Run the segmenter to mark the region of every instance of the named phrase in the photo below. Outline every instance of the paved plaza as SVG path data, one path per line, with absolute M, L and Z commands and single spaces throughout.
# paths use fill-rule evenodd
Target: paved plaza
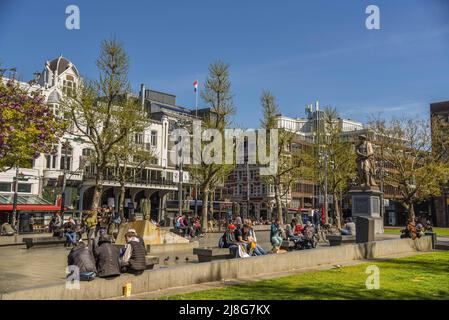
M 65 278 L 65 270 L 67 263 L 67 256 L 70 249 L 66 248 L 61 245 L 37 248 L 26 249 L 24 245 L 17 245 L 13 246 L 4 246 L 0 247 L 0 292 L 10 292 L 28 288 L 51 285 L 61 283 Z M 175 252 L 156 254 L 159 258 L 160 264 L 155 265 L 155 269 L 180 266 L 189 263 L 198 263 L 197 257 L 193 255 L 191 249 L 188 251 Z M 217 240 L 220 235 L 219 233 L 211 233 L 203 237 L 198 239 L 200 247 L 208 246 L 213 247 L 217 245 Z M 257 235 L 262 246 L 266 249 L 272 248 L 268 239 L 269 235 L 269 231 L 259 231 Z M 397 239 L 399 235 L 389 234 L 377 235 L 376 240 L 393 239 Z M 449 238 L 440 237 L 439 242 L 449 244 Z M 329 245 L 319 245 L 316 251 Z

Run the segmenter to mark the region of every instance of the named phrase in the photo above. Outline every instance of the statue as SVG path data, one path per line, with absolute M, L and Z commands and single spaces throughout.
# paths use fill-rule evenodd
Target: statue
M 367 137 L 364 135 L 359 135 L 359 142 L 356 146 L 357 163 L 358 175 L 358 180 L 359 186 L 366 187 L 372 187 L 377 185 L 374 179 L 375 171 L 374 151 L 371 142 L 367 141 Z

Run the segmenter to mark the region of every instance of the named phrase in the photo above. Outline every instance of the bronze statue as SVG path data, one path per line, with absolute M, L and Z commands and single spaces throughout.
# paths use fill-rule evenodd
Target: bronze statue
M 371 142 L 367 141 L 367 137 L 364 135 L 359 135 L 359 142 L 356 146 L 357 163 L 358 175 L 358 180 L 359 186 L 368 187 L 377 186 L 377 185 L 374 179 L 375 171 L 374 151 Z

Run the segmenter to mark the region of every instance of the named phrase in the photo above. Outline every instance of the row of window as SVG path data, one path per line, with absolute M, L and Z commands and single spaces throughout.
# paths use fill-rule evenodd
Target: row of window
M 31 193 L 32 188 L 32 184 L 26 183 L 18 183 L 18 192 L 21 193 Z M 0 192 L 12 192 L 12 185 L 14 185 L 10 182 L 0 182 Z
M 264 195 L 267 193 L 267 189 L 265 184 L 259 185 L 249 184 L 249 194 L 252 195 Z M 243 185 L 239 184 L 234 190 L 234 194 L 237 195 L 241 195 L 246 194 L 246 189 L 244 193 L 244 190 Z

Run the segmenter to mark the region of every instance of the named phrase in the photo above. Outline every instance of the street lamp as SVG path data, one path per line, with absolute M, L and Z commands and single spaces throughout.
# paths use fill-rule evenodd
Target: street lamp
M 78 136 L 72 139 L 68 138 L 65 138 L 65 140 L 63 144 L 62 143 L 62 148 L 64 148 L 64 160 L 63 164 L 64 164 L 63 172 L 61 196 L 61 200 L 60 211 L 62 222 L 64 220 L 65 202 L 66 184 L 67 178 L 66 176 L 70 163 L 68 160 L 68 149 L 70 145 L 69 140 L 70 140 L 83 144 L 85 141 L 80 137 Z M 79 167 L 78 169 L 74 171 L 72 175 L 71 174 L 69 178 L 78 171 L 80 171 L 84 169 L 84 168 Z
M 14 190 L 13 199 L 13 221 L 12 225 L 16 228 L 18 234 L 19 232 L 19 224 L 18 222 L 19 220 L 17 208 L 18 194 L 18 183 L 19 169 L 18 165 L 16 165 L 15 170 L 15 175 L 13 179 L 13 186 Z
M 324 194 L 323 205 L 325 216 L 326 221 L 324 222 L 327 224 L 329 219 L 328 214 L 328 160 L 329 156 L 327 152 L 325 151 L 323 152 L 319 152 L 320 158 L 321 156 L 324 160 L 324 184 L 323 188 Z
M 180 157 L 179 165 L 178 170 L 179 174 L 178 195 L 178 211 L 179 215 L 182 215 L 183 194 L 183 160 L 184 162 L 183 153 L 182 136 L 179 136 L 179 140 L 178 143 L 180 143 L 180 156 L 178 152 L 178 157 Z M 180 121 L 175 122 L 175 128 L 176 128 L 180 129 L 185 127 L 186 126 L 186 122 L 182 120 L 178 120 Z

